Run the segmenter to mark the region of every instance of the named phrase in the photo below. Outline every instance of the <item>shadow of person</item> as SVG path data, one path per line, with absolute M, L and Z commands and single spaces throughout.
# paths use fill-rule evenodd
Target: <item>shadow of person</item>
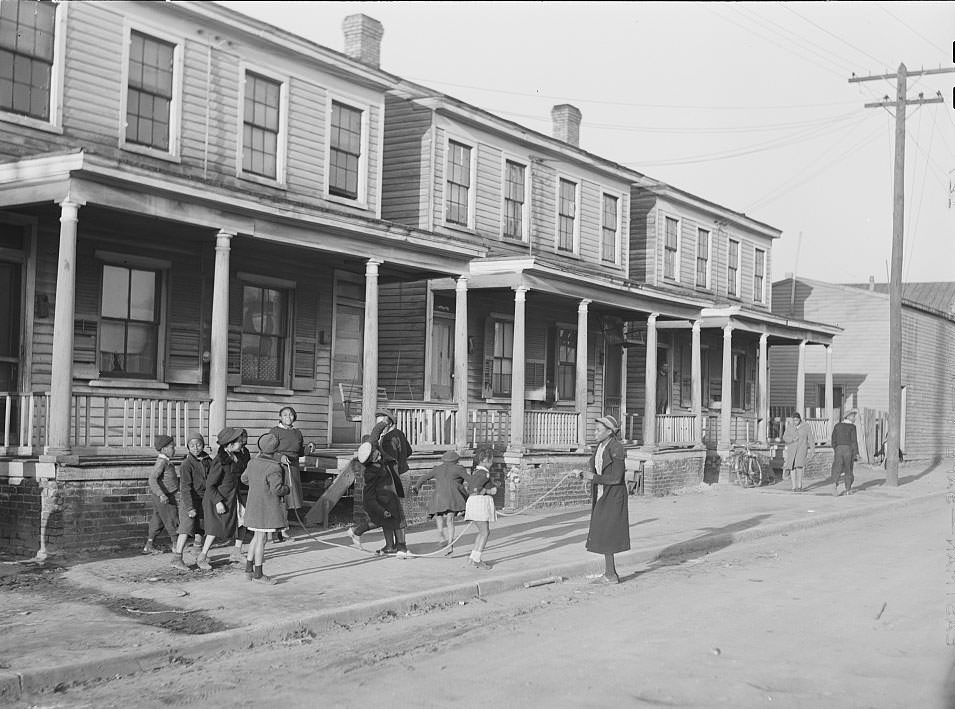
M 673 544 L 661 550 L 650 564 L 648 570 L 653 570 L 661 567 L 683 564 L 690 555 L 702 552 L 708 554 L 714 553 L 731 545 L 736 541 L 735 534 L 748 529 L 754 528 L 773 515 L 764 513 L 719 527 L 703 527 L 703 533 L 690 539 Z

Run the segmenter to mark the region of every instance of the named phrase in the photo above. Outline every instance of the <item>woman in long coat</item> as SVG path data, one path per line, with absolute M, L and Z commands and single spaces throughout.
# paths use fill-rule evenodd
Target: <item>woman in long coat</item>
M 625 451 L 617 436 L 619 425 L 612 415 L 596 419 L 596 433 L 598 445 L 591 463 L 591 469 L 582 475 L 592 483 L 592 513 L 586 545 L 587 550 L 605 556 L 605 573 L 596 579 L 594 583 L 619 583 L 619 577 L 615 568 L 614 555 L 630 549 L 628 502 L 628 493 L 625 481 Z
M 784 455 L 784 470 L 790 472 L 792 492 L 803 492 L 802 479 L 805 465 L 815 446 L 810 426 L 802 421 L 800 414 L 796 412 L 789 420 L 783 438 L 785 444 Z
M 258 439 L 260 454 L 251 460 L 241 476 L 242 481 L 248 485 L 247 505 L 245 511 L 245 527 L 255 533 L 249 547 L 245 572 L 248 579 L 261 581 L 270 584 L 275 582 L 272 578 L 263 574 L 264 549 L 267 538 L 270 533 L 282 528 L 285 523 L 286 513 L 284 498 L 289 492 L 289 487 L 284 483 L 285 474 L 276 454 L 279 442 L 277 437 L 271 434 L 265 434 Z
M 211 464 L 203 500 L 204 521 L 206 535 L 202 551 L 197 558 L 197 564 L 200 569 L 208 570 L 212 568 L 208 561 L 208 553 L 215 539 L 235 539 L 238 525 L 237 512 L 237 494 L 241 472 L 238 468 L 242 465 L 236 455 L 242 446 L 241 436 L 243 431 L 239 428 L 227 427 L 220 432 L 217 437 L 219 448 Z

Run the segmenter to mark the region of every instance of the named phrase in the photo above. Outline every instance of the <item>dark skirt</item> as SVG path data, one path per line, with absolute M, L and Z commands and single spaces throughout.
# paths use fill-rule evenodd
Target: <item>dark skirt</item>
M 224 495 L 223 503 L 226 509 L 225 514 L 218 514 L 215 509 L 216 505 L 215 500 L 207 493 L 203 500 L 203 519 L 206 535 L 210 535 L 220 539 L 235 539 L 238 527 L 237 502 L 237 492 L 235 488 Z
M 290 492 L 285 498 L 285 502 L 288 509 L 299 509 L 305 506 L 303 495 L 300 470 L 297 461 L 289 458 L 290 462 L 289 466 L 282 465 L 286 485 L 290 488 Z
M 628 503 L 628 494 L 626 485 L 617 485 L 605 486 L 603 495 L 597 499 L 594 485 L 592 513 L 586 545 L 586 550 L 600 554 L 613 554 L 629 550 L 630 544 Z

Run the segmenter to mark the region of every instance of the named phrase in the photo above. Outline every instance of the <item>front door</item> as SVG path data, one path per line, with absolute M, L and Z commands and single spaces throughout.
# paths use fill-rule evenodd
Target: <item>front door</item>
M 433 399 L 447 401 L 452 400 L 453 347 L 454 327 L 454 319 L 435 315 L 432 324 L 431 395 Z
M 335 284 L 335 301 L 332 349 L 332 391 L 331 444 L 357 443 L 360 435 L 361 393 L 363 370 L 364 287 L 359 277 L 348 274 L 337 274 Z

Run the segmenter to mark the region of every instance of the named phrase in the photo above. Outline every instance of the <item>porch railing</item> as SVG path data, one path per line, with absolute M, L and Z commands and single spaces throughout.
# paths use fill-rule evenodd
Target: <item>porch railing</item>
M 431 448 L 451 447 L 455 445 L 455 426 L 457 413 L 457 404 L 442 402 L 437 403 L 414 401 L 388 401 L 388 407 L 394 414 L 398 428 L 404 432 L 412 448 L 416 450 L 423 450 Z
M 497 449 L 503 449 L 508 446 L 510 439 L 510 427 L 511 415 L 508 409 L 485 408 L 470 410 L 469 429 L 469 438 L 473 449 L 481 445 L 490 446 Z
M 0 418 L 2 418 L 2 430 L 0 430 L 0 455 L 26 454 L 31 455 L 42 450 L 46 440 L 47 414 L 49 397 L 44 393 L 0 392 Z
M 696 440 L 696 417 L 691 413 L 685 414 L 656 415 L 656 439 L 658 444 L 693 444 Z
M 733 415 L 730 419 L 730 444 L 753 442 L 757 440 L 757 419 L 752 416 L 745 416 Z M 720 435 L 720 415 L 704 415 L 703 419 L 704 427 L 703 438 L 706 445 L 712 447 L 717 445 Z
M 576 447 L 578 443 L 578 413 L 574 411 L 526 411 L 524 419 L 524 445 L 531 447 Z
M 814 441 L 817 445 L 822 444 L 828 444 L 830 440 L 830 427 L 828 418 L 806 418 L 805 423 L 809 425 Z

